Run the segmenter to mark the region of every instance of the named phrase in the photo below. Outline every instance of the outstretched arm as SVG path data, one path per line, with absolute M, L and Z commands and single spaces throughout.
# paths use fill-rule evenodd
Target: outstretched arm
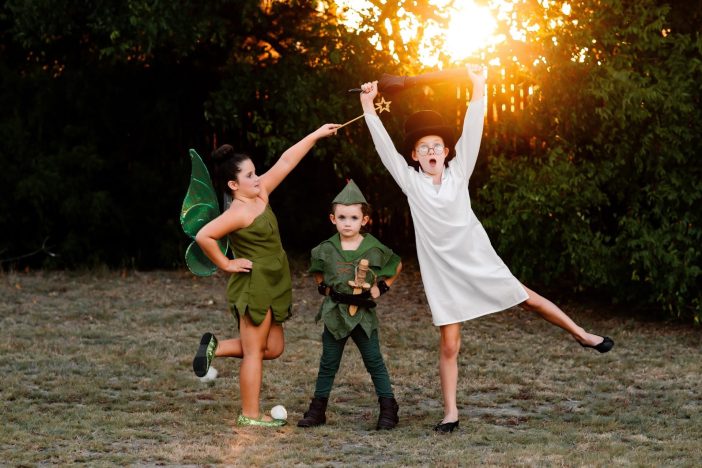
M 485 80 L 484 71 L 482 66 L 473 64 L 468 64 L 467 69 L 468 75 L 473 85 L 473 90 L 470 103 L 464 121 L 462 133 L 460 138 L 456 144 L 456 163 L 460 168 L 466 178 L 470 177 L 476 164 L 482 137 L 484 118 L 484 107 L 483 103 Z
M 483 98 L 484 94 L 484 88 L 486 79 L 483 67 L 481 65 L 473 64 L 468 64 L 466 67 L 470 79 L 473 85 L 473 90 L 471 98 L 471 102 L 473 101 L 477 101 Z
M 378 92 L 377 81 L 363 84 L 360 99 L 364 113 L 366 122 L 371 134 L 374 144 L 383 164 L 403 191 L 408 183 L 407 178 L 408 166 L 404 157 L 398 153 L 390 137 L 376 113 L 375 107 L 373 102 Z
M 339 124 L 325 124 L 315 131 L 311 133 L 294 145 L 285 151 L 274 165 L 265 173 L 259 178 L 266 192 L 271 193 L 298 164 L 319 139 L 335 134 Z

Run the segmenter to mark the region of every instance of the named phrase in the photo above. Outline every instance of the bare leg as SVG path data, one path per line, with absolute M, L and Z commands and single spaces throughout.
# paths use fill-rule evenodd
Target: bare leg
M 266 344 L 266 348 L 263 357 L 264 360 L 270 360 L 278 358 L 284 352 L 284 333 L 282 325 L 277 323 L 272 323 Z M 233 338 L 235 339 L 219 340 L 215 354 L 216 357 L 230 357 L 243 358 L 243 351 L 240 338 Z
M 458 412 L 456 400 L 458 373 L 458 354 L 460 349 L 461 339 L 461 323 L 440 326 L 440 353 L 439 368 L 442 391 L 444 402 L 444 408 L 445 416 L 441 423 L 454 422 L 458 420 Z
M 563 329 L 572 335 L 579 343 L 587 345 L 596 345 L 602 342 L 604 338 L 600 336 L 592 334 L 586 331 L 578 325 L 557 306 L 547 299 L 526 287 L 527 286 L 523 286 L 529 296 L 527 300 L 520 305 L 524 308 L 536 312 L 543 318 L 549 322 Z
M 239 381 L 242 404 L 242 414 L 247 417 L 254 418 L 261 417 L 259 400 L 262 381 L 263 357 L 272 323 L 272 314 L 269 310 L 263 322 L 258 326 L 253 323 L 248 315 L 243 315 L 240 319 L 241 344 L 243 349 L 243 356 L 240 368 Z M 267 416 L 265 419 L 270 420 Z

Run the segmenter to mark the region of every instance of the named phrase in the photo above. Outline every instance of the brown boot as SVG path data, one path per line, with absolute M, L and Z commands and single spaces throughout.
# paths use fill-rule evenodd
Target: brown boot
M 376 429 L 393 429 L 398 424 L 399 420 L 398 414 L 399 406 L 395 398 L 379 397 L 380 412 Z
M 300 427 L 312 427 L 322 425 L 326 423 L 326 418 L 325 413 L 328 401 L 328 398 L 322 398 L 314 397 L 311 401 L 308 411 L 304 413 L 303 419 L 299 420 L 297 426 Z

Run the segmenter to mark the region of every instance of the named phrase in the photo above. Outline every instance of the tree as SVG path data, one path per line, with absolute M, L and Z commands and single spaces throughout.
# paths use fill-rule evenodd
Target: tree
M 510 159 L 494 158 L 490 180 L 481 194 L 484 204 L 491 207 L 486 225 L 498 231 L 498 249 L 514 259 L 519 272 L 527 279 L 550 281 L 558 277 L 568 277 L 583 289 L 603 289 L 616 300 L 650 304 L 657 303 L 674 316 L 692 316 L 699 322 L 702 303 L 699 286 L 702 273 L 700 211 L 695 209 L 702 196 L 700 153 L 701 145 L 700 110 L 701 42 L 699 36 L 675 31 L 668 19 L 670 8 L 651 2 L 608 2 L 608 8 L 590 0 L 573 3 L 571 15 L 564 15 L 559 4 L 549 3 L 553 15 L 529 2 L 530 10 L 519 12 L 535 26 L 529 48 L 512 47 L 520 63 L 537 64 L 524 68 L 535 84 L 535 97 L 520 131 L 525 136 L 536 136 L 543 143 Z M 511 213 L 507 221 L 498 218 L 505 213 Z

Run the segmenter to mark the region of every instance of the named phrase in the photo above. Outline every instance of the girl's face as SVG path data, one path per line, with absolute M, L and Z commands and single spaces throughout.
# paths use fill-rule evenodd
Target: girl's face
M 330 214 L 330 221 L 336 226 L 337 230 L 342 238 L 348 239 L 356 237 L 359 233 L 362 227 L 366 225 L 369 220 L 369 216 L 363 214 L 361 204 L 345 205 L 337 204 L 333 214 Z
M 245 159 L 240 165 L 236 180 L 230 180 L 228 183 L 229 188 L 234 192 L 234 196 L 251 197 L 257 196 L 260 192 L 260 183 L 259 178 L 255 171 L 255 167 L 253 163 L 250 159 Z
M 413 160 L 419 162 L 420 166 L 425 173 L 429 175 L 436 175 L 441 174 L 444 168 L 444 162 L 449 153 L 449 149 L 444 146 L 443 138 L 437 135 L 428 135 L 419 139 L 415 144 L 411 155 Z

